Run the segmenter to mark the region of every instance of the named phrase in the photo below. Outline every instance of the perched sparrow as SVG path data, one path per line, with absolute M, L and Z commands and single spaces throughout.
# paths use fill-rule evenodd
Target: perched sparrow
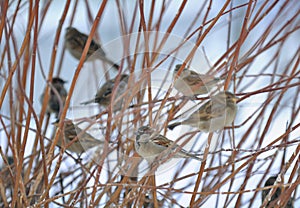
M 168 125 L 168 128 L 172 130 L 174 128 L 179 125 L 189 125 L 193 127 L 199 128 L 200 131 L 207 132 L 212 132 L 223 129 L 226 125 L 227 126 L 231 124 L 235 118 L 237 110 L 236 102 L 238 99 L 235 95 L 227 91 L 223 91 L 212 97 L 209 101 L 204 104 L 195 112 L 191 115 L 185 120 L 181 122 L 178 122 Z
M 80 59 L 88 37 L 87 35 L 80 32 L 76 29 L 72 27 L 68 27 L 66 30 L 65 39 L 65 45 L 67 49 L 68 49 L 72 56 L 79 60 Z M 110 64 L 117 69 L 120 67 L 112 61 L 107 58 L 105 53 L 103 49 L 101 47 L 96 41 L 92 40 L 88 52 L 86 56 L 87 61 L 89 57 L 96 52 L 96 54 L 95 59 L 97 56 L 97 58 Z
M 281 189 L 282 188 L 278 187 L 275 192 L 272 196 L 266 207 L 270 207 L 268 206 L 272 204 L 274 205 L 277 203 L 271 203 L 274 201 L 280 197 L 281 193 Z M 276 179 L 277 177 L 273 177 L 275 176 L 268 178 L 268 179 L 265 183 L 264 187 L 271 186 L 273 186 L 276 181 Z M 262 191 L 262 203 L 263 203 L 269 193 L 271 189 L 267 189 Z M 294 199 L 290 198 L 287 203 L 285 207 L 286 208 L 293 208 L 293 200 Z
M 57 114 L 56 115 L 57 118 L 60 112 L 60 111 L 63 107 L 67 96 L 67 92 L 65 88 L 64 87 L 65 81 L 58 77 L 54 77 L 52 80 L 51 84 L 52 84 L 50 91 L 50 95 L 47 106 L 47 112 L 48 114 L 53 113 Z M 41 104 L 43 103 L 44 95 L 45 92 L 43 92 L 40 98 L 40 102 Z
M 8 156 L 7 159 L 8 164 L 2 164 L 2 166 L 0 168 L 0 181 L 1 185 L 5 188 L 10 188 L 11 190 L 13 186 L 16 181 L 15 180 L 16 171 L 16 167 L 14 163 L 14 159 L 12 156 Z M 21 172 L 23 178 L 24 175 L 24 171 Z M 0 199 L 0 203 L 1 205 L 1 201 Z M 24 170 L 23 168 L 22 170 Z
M 87 150 L 99 145 L 103 145 L 103 141 L 98 140 L 86 132 L 84 131 L 76 125 L 70 120 L 66 119 L 64 122 L 63 130 L 57 143 L 57 144 L 60 148 L 63 144 L 61 139 L 64 138 L 64 145 L 67 146 L 67 150 L 79 154 L 81 154 Z M 57 121 L 53 123 L 57 128 L 58 126 L 59 120 L 57 120 Z
M 97 103 L 104 107 L 106 107 L 110 104 L 115 83 L 116 79 L 115 77 L 114 79 L 108 80 L 97 92 L 94 99 L 82 103 L 80 103 L 84 105 L 92 103 Z M 124 74 L 122 75 L 121 75 L 118 87 L 117 87 L 115 95 L 114 100 L 117 100 L 126 90 L 128 82 L 129 76 Z M 120 110 L 122 106 L 122 100 L 124 99 L 119 99 L 113 106 L 114 110 Z
M 175 66 L 175 70 L 173 76 L 174 80 L 175 80 L 174 87 L 180 92 L 186 96 L 194 96 L 198 95 L 207 94 L 212 88 L 216 86 L 216 84 L 222 79 L 216 78 L 215 78 L 209 75 L 199 74 L 197 72 L 189 70 L 188 68 L 184 68 L 180 75 L 178 76 L 177 74 L 179 70 L 182 65 L 180 64 L 179 64 Z
M 7 169 L 7 166 L 12 166 L 14 163 L 14 158 L 12 156 L 8 156 L 7 159 L 8 165 L 4 164 L 3 163 L 1 167 L 0 165 L 0 172 L 4 170 L 5 169 Z
M 181 147 L 157 132 L 152 128 L 148 126 L 143 126 L 138 129 L 136 138 L 135 143 L 135 149 L 138 154 L 145 159 L 150 163 L 152 163 L 155 159 L 159 155 L 164 152 L 164 155 L 167 155 L 171 153 Z M 183 149 L 181 149 L 175 153 L 174 157 L 177 158 L 190 158 L 195 159 L 200 161 L 203 159 L 194 154 L 190 153 Z

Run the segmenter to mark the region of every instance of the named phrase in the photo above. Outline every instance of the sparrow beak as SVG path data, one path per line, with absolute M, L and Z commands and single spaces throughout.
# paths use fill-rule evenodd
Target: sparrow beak
M 58 126 L 59 120 L 58 118 L 56 121 L 51 123 L 53 125 Z
M 237 102 L 239 99 L 239 97 L 235 97 L 234 96 L 233 101 Z

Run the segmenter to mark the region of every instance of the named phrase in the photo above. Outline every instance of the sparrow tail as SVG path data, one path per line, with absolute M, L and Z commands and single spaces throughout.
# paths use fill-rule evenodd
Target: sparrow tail
M 114 68 L 119 69 L 120 66 L 118 64 L 114 63 L 113 66 Z
M 168 127 L 171 131 L 172 130 L 177 126 L 181 124 L 181 122 L 178 122 L 168 125 Z
M 95 101 L 95 99 L 94 99 L 84 102 L 79 103 L 82 105 L 86 105 L 92 103 L 96 102 Z
M 100 56 L 99 58 L 103 61 L 108 63 L 108 64 L 113 65 L 111 66 L 118 70 L 120 66 L 119 65 L 115 63 L 111 60 L 104 56 Z
M 192 154 L 188 154 L 192 157 L 191 158 L 195 159 L 199 161 L 202 161 L 204 159 L 202 157 L 198 157 Z
M 184 150 L 182 150 L 186 155 L 193 159 L 195 159 L 201 161 L 203 160 L 203 153 L 191 153 Z

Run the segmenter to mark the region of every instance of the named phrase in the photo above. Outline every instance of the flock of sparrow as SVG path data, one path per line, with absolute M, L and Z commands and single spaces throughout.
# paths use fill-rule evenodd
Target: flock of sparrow
M 198 128 L 201 132 L 214 132 L 222 129 L 226 126 L 231 125 L 236 116 L 237 108 L 236 102 L 238 98 L 232 93 L 227 91 L 223 91 L 211 97 L 211 99 L 202 105 L 197 111 L 193 113 L 186 119 L 180 122 L 171 123 L 167 128 L 172 129 L 179 125 L 187 125 Z M 138 129 L 135 141 L 135 148 L 138 154 L 150 163 L 154 160 L 156 156 L 165 151 L 174 151 L 179 150 L 173 155 L 176 157 L 191 158 L 201 160 L 199 156 L 188 152 L 183 149 L 173 141 L 158 133 L 155 129 L 148 126 L 143 126 Z M 174 87 L 185 96 L 194 96 L 207 94 L 221 79 L 210 76 L 199 74 L 187 68 L 183 68 L 179 63 L 175 68 L 173 77 L 174 81 Z M 58 146 L 62 145 L 63 138 L 67 150 L 80 154 L 93 147 L 103 144 L 103 141 L 98 140 L 88 133 L 81 129 L 70 120 L 64 120 L 63 134 L 58 141 Z M 65 81 L 58 77 L 53 77 L 51 84 L 49 98 L 47 109 L 48 114 L 54 113 L 58 119 L 68 93 L 64 86 Z M 88 37 L 87 35 L 80 32 L 76 29 L 72 27 L 67 27 L 65 37 L 65 46 L 73 57 L 80 59 Z M 113 91 L 116 79 L 110 79 L 98 89 L 94 99 L 80 103 L 84 105 L 92 103 L 98 103 L 101 107 L 106 107 L 110 105 Z M 98 58 L 118 69 L 119 66 L 106 57 L 105 52 L 97 42 L 92 39 L 87 55 L 86 60 Z M 115 95 L 116 99 L 126 92 L 129 75 L 123 74 L 120 77 Z M 122 98 L 113 104 L 114 111 L 119 111 L 122 107 Z M 45 91 L 41 96 L 40 102 L 43 103 Z M 53 124 L 58 128 L 59 119 Z
M 213 96 L 186 119 L 182 121 L 173 123 L 167 126 L 171 130 L 179 125 L 188 125 L 197 128 L 203 132 L 214 132 L 222 129 L 226 126 L 230 126 L 234 120 L 237 112 L 237 107 L 236 103 L 238 99 L 233 93 L 226 91 L 222 91 Z M 160 134 L 157 130 L 148 126 L 142 126 L 137 130 L 135 141 L 135 149 L 137 153 L 151 164 L 162 152 L 165 155 L 173 154 L 172 157 L 179 158 L 190 158 L 201 161 L 202 159 L 199 154 L 191 153 L 183 149 L 173 141 Z M 185 96 L 195 96 L 209 93 L 222 79 L 206 75 L 199 74 L 179 64 L 175 68 L 173 76 L 174 88 Z M 103 144 L 103 141 L 98 140 L 88 133 L 76 125 L 69 119 L 64 119 L 63 133 L 58 141 L 58 146 L 62 146 L 62 139 L 64 139 L 64 144 L 67 145 L 67 150 L 80 154 L 91 148 Z M 64 86 L 65 81 L 57 76 L 52 79 L 47 110 L 48 114 L 54 113 L 58 118 L 67 96 L 67 91 Z M 65 46 L 73 57 L 80 59 L 88 37 L 71 26 L 66 29 L 65 42 Z M 110 79 L 99 88 L 94 98 L 80 104 L 86 105 L 92 103 L 97 103 L 103 107 L 108 107 L 111 102 L 113 90 L 117 79 Z M 118 70 L 120 66 L 107 58 L 105 52 L 97 42 L 92 40 L 85 60 L 91 60 L 97 58 L 111 65 Z M 126 91 L 129 75 L 122 74 L 119 79 L 115 97 L 119 97 Z M 281 189 L 277 188 L 275 193 L 269 201 L 267 207 L 273 201 L 278 198 L 281 193 Z M 114 111 L 119 111 L 122 107 L 122 99 L 119 99 L 114 105 Z M 271 186 L 276 182 L 276 177 L 271 177 L 266 181 L 265 186 Z M 264 189 L 262 195 L 263 202 L 271 189 Z M 286 207 L 293 207 L 290 199 Z M 45 91 L 41 96 L 40 100 L 43 104 L 44 95 Z M 57 129 L 59 121 L 58 119 L 54 124 Z

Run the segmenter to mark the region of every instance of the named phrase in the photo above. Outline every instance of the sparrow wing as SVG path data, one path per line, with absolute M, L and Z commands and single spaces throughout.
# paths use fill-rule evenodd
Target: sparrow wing
M 215 84 L 221 80 L 218 78 L 216 78 L 210 75 L 198 74 L 197 72 L 191 71 L 190 70 L 190 74 L 182 79 L 188 83 L 188 84 L 192 85 L 196 85 L 200 87 L 206 85 L 206 84 L 210 85 L 211 84 Z
M 104 51 L 98 43 L 96 43 L 93 39 L 92 41 L 89 48 L 88 54 L 92 54 L 97 51 L 98 51 L 101 56 L 105 57 L 106 55 Z
M 72 141 L 76 136 L 77 138 L 77 134 L 80 132 L 76 131 L 79 129 L 76 129 L 74 124 L 73 123 L 69 123 L 63 127 L 65 128 L 64 131 L 64 136 L 67 142 L 67 143 Z
M 78 142 L 79 141 L 85 145 L 82 145 L 88 149 L 94 147 L 96 145 L 103 143 L 102 141 L 96 139 L 91 135 L 77 126 L 75 126 L 76 131 L 77 133 L 77 135 L 79 138 Z
M 69 35 L 67 38 L 68 43 L 69 41 L 69 45 L 73 50 L 77 49 L 82 51 L 85 45 L 87 39 L 86 35 L 83 34 L 78 32 L 78 35 Z
M 162 135 L 158 134 L 160 135 L 157 135 L 153 136 L 152 142 L 157 145 L 166 147 L 167 149 L 168 147 L 173 145 L 173 141 L 172 141 L 168 139 Z
M 64 97 L 64 100 L 67 96 L 67 92 L 65 88 L 63 87 L 62 87 L 59 92 L 63 99 Z
M 209 101 L 199 108 L 198 113 L 200 120 L 209 120 L 215 118 L 222 117 L 225 115 L 226 111 L 226 103 L 224 103 L 212 102 L 211 100 Z
M 202 80 L 200 75 L 197 73 L 193 71 L 192 72 L 191 70 L 189 75 L 184 77 L 183 80 L 184 81 L 190 86 L 196 85 L 201 86 L 203 86 L 203 80 Z
M 79 35 L 75 35 L 71 38 L 68 40 L 73 42 L 72 46 L 77 46 L 77 48 L 81 48 L 82 52 L 84 48 L 87 41 L 88 37 L 87 35 L 78 31 L 77 30 L 78 34 Z M 88 50 L 87 56 L 89 56 L 91 55 L 98 50 L 99 50 L 99 54 L 102 56 L 105 56 L 105 52 L 103 50 L 100 45 L 93 40 L 92 39 L 90 46 Z
M 96 96 L 95 95 L 96 100 L 98 98 L 108 97 L 112 94 L 113 86 L 114 88 L 114 83 L 115 81 L 114 80 L 110 80 L 108 81 L 98 90 Z

